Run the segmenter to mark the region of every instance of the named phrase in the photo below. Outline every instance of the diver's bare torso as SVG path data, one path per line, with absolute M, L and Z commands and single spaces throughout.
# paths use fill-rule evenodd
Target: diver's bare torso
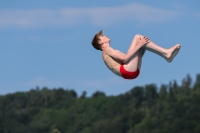
M 120 62 L 115 60 L 110 56 L 107 54 L 105 53 L 107 52 L 102 51 L 102 56 L 104 61 L 106 65 L 112 72 L 121 77 L 120 71 L 120 67 L 122 63 L 120 63 Z

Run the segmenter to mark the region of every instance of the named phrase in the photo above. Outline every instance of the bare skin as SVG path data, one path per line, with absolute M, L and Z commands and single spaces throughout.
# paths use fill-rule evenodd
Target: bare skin
M 106 65 L 111 71 L 117 75 L 122 77 L 120 73 L 120 68 L 121 64 L 124 64 L 124 67 L 127 71 L 132 72 L 136 71 L 137 69 L 141 69 L 142 59 L 143 54 L 144 54 L 146 49 L 155 53 L 159 55 L 169 62 L 172 62 L 174 58 L 178 53 L 180 49 L 180 44 L 177 44 L 170 48 L 169 49 L 163 48 L 150 41 L 149 38 L 141 35 L 135 35 L 126 54 L 123 53 L 118 50 L 113 49 L 110 45 L 110 40 L 107 36 L 103 36 L 103 34 L 100 38 L 100 44 L 102 49 L 102 53 L 103 59 Z

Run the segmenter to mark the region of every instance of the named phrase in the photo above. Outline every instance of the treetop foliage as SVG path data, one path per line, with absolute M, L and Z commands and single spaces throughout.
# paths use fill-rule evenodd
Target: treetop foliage
M 18 92 L 11 94 L 0 96 L 0 133 L 200 133 L 200 74 L 197 74 L 196 78 L 193 83 L 189 74 L 182 81 L 181 85 L 178 85 L 175 80 L 166 85 L 164 84 L 159 87 L 155 84 L 150 84 L 143 86 L 136 86 L 123 94 L 115 96 L 106 96 L 105 92 L 97 91 L 90 97 L 86 97 L 87 93 L 85 90 L 79 97 L 74 90 L 59 88 L 50 89 L 46 87 L 42 88 L 37 87 L 27 92 Z

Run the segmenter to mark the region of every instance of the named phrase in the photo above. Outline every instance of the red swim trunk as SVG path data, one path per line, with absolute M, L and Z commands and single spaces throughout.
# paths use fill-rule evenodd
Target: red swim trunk
M 124 69 L 124 65 L 121 65 L 120 68 L 120 72 L 123 78 L 126 79 L 134 79 L 138 77 L 140 72 L 140 71 L 138 68 L 137 71 L 133 72 L 130 72 Z

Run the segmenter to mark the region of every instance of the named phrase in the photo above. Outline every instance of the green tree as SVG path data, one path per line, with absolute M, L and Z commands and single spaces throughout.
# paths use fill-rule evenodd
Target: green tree
M 200 90 L 200 74 L 197 74 L 196 77 L 195 84 L 194 82 L 194 87 L 192 87 L 196 90 Z
M 186 76 L 187 77 L 183 79 L 182 82 L 182 89 L 184 94 L 189 94 L 191 89 L 192 81 L 192 79 L 189 74 Z
M 94 98 L 102 96 L 106 96 L 104 92 L 99 91 L 95 92 L 92 96 Z
M 163 84 L 162 84 L 160 88 L 159 95 L 160 98 L 163 99 L 164 99 L 167 94 L 167 86 Z
M 59 133 L 61 132 L 57 129 L 53 129 L 51 133 Z

